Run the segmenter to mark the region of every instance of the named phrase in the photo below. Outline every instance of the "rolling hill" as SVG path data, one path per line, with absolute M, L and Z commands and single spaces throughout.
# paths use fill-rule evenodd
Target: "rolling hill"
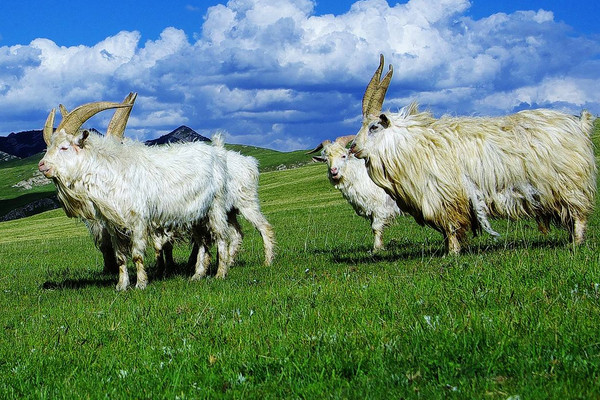
M 54 203 L 54 208 L 59 206 L 55 198 L 55 188 L 51 181 L 43 177 L 37 170 L 37 164 L 44 154 L 40 153 L 23 159 L 15 159 L 0 163 L 0 221 L 32 215 L 48 210 Z M 305 154 L 305 151 L 283 152 L 250 146 L 242 145 L 226 145 L 227 149 L 239 152 L 243 154 L 255 157 L 259 162 L 259 168 L 261 172 L 294 168 L 311 162 L 311 157 Z

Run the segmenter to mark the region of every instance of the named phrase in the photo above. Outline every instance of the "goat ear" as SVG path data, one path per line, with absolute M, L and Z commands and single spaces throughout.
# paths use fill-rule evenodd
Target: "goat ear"
M 81 132 L 81 133 L 76 139 L 76 143 L 78 147 L 83 148 L 85 145 L 86 140 L 89 136 L 89 134 L 90 134 L 88 130 L 85 130 Z
M 325 157 L 321 156 L 314 156 L 312 157 L 313 161 L 318 162 L 325 162 L 327 161 Z
M 380 120 L 381 125 L 386 129 L 391 125 L 391 121 L 389 119 L 385 114 L 381 114 L 379 118 Z

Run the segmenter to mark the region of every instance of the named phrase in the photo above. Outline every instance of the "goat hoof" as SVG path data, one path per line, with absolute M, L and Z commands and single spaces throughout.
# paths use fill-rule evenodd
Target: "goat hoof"
M 195 274 L 189 279 L 192 281 L 199 281 L 205 278 L 206 275 L 204 274 Z
M 148 282 L 144 281 L 139 282 L 139 280 L 136 284 L 136 289 L 138 289 L 142 290 L 146 288 L 147 284 L 147 283 Z
M 116 290 L 119 291 L 125 291 L 127 289 L 128 285 L 129 284 L 123 283 L 118 283 L 116 286 Z

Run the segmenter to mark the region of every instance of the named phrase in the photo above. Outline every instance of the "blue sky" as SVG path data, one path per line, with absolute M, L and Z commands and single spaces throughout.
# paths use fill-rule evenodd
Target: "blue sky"
M 325 139 L 356 132 L 360 124 L 360 102 L 364 88 L 377 65 L 379 52 L 396 68 L 384 107 L 395 110 L 415 100 L 438 115 L 499 115 L 526 108 L 547 107 L 577 114 L 583 107 L 600 114 L 600 2 L 594 0 L 571 2 L 551 0 L 520 0 L 516 1 L 464 0 L 357 1 L 265 0 L 200 1 L 184 0 L 135 2 L 106 0 L 99 2 L 1 2 L 0 7 L 0 136 L 16 131 L 41 128 L 50 109 L 62 102 L 69 108 L 94 100 L 120 100 L 131 90 L 139 93 L 126 135 L 142 140 L 154 138 L 185 124 L 206 136 L 223 129 L 229 142 L 256 145 L 285 151 L 310 148 Z M 88 123 L 102 131 L 111 115 L 107 111 Z

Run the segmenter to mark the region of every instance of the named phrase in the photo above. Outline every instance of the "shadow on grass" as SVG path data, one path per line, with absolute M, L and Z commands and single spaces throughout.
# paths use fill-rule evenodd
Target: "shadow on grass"
M 107 287 L 116 285 L 116 280 L 108 278 L 92 278 L 70 279 L 65 279 L 61 281 L 54 281 L 50 280 L 45 282 L 41 285 L 41 289 L 46 290 L 56 290 L 75 289 L 79 289 L 89 287 Z
M 58 273 L 63 279 L 49 279 L 41 285 L 41 289 L 46 290 L 61 290 L 80 289 L 88 287 L 108 287 L 117 285 L 118 276 L 118 272 L 90 271 L 91 277 L 74 278 L 66 277 L 72 273 L 68 269 Z M 194 265 L 183 262 L 176 262 L 175 264 L 167 266 L 163 271 L 154 263 L 147 266 L 146 271 L 148 275 L 149 285 L 153 282 L 171 279 L 174 277 L 185 277 L 190 278 L 194 273 Z M 135 287 L 136 281 L 136 273 L 135 269 L 128 265 L 128 271 L 130 279 L 130 287 Z M 215 276 L 216 272 L 216 267 L 215 262 L 212 262 L 207 277 Z M 247 264 L 243 261 L 238 261 L 230 268 L 241 268 Z
M 366 245 L 355 247 L 351 250 L 344 248 L 314 249 L 312 254 L 330 254 L 332 262 L 346 264 L 361 264 L 377 262 L 392 262 L 400 260 L 407 260 L 441 258 L 446 255 L 442 241 L 436 242 L 427 242 L 400 241 L 391 240 L 384 250 L 374 253 L 371 247 Z M 511 241 L 499 240 L 483 243 L 467 243 L 462 250 L 461 255 L 474 255 L 506 251 L 561 248 L 572 249 L 568 241 L 560 238 L 542 238 L 522 239 Z

